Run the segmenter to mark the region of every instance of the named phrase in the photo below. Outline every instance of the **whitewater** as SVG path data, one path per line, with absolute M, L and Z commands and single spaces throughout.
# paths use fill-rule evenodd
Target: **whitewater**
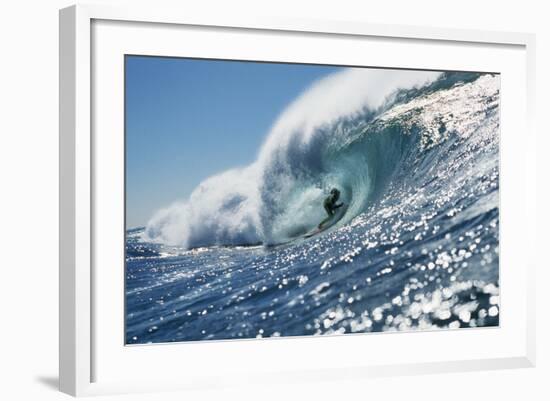
M 500 76 L 493 74 L 362 69 L 348 69 L 320 80 L 291 103 L 273 124 L 253 164 L 226 171 L 203 181 L 188 198 L 158 211 L 144 228 L 128 229 L 126 245 L 126 338 L 127 344 L 194 340 L 353 333 L 380 331 L 478 327 L 499 325 L 499 270 L 498 266 L 499 112 Z M 322 201 L 333 187 L 339 188 L 347 207 L 341 219 L 326 231 L 309 239 L 303 237 L 325 217 Z

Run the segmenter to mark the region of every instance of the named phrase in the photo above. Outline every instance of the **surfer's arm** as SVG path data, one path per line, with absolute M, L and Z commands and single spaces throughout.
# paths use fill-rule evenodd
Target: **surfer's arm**
M 345 204 L 341 203 L 339 204 L 337 204 L 332 208 L 336 209 L 341 207 Z

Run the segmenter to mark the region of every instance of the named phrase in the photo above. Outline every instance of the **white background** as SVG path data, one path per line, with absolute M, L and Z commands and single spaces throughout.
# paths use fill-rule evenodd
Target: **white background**
M 56 392 L 57 372 L 57 343 L 58 179 L 58 71 L 58 8 L 70 5 L 70 1 L 27 0 L 13 3 L 2 2 L 0 28 L 0 136 L 0 189 L 0 251 L 0 295 L 1 299 L 0 330 L 0 397 L 7 399 L 30 399 L 51 400 L 69 398 Z M 549 144 L 547 126 L 543 125 L 548 105 L 544 89 L 548 89 L 550 34 L 544 2 L 468 1 L 452 2 L 430 1 L 319 1 L 275 0 L 250 2 L 236 0 L 215 2 L 202 0 L 200 6 L 191 6 L 192 2 L 186 2 L 191 13 L 194 7 L 222 14 L 242 14 L 345 20 L 363 20 L 367 22 L 532 32 L 537 33 L 537 96 L 539 168 L 539 232 L 525 234 L 541 248 L 546 249 L 548 213 L 543 206 L 548 204 L 549 159 L 545 154 Z M 549 392 L 547 382 L 550 376 L 549 329 L 548 262 L 538 266 L 537 281 L 538 366 L 534 369 L 375 379 L 358 382 L 341 381 L 267 388 L 254 387 L 252 382 L 249 389 L 213 390 L 204 394 L 189 394 L 188 399 L 294 399 L 396 398 L 461 400 L 488 397 L 495 399 L 547 399 Z M 135 400 L 183 399 L 182 393 L 161 394 L 117 397 Z M 125 4 L 131 1 L 100 1 L 96 3 Z M 156 0 L 158 6 L 171 2 Z

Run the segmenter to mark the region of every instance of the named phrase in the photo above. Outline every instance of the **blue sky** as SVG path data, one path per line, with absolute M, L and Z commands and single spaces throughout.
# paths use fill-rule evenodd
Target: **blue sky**
M 155 211 L 178 200 L 186 199 L 197 185 L 206 178 L 231 168 L 248 165 L 255 160 L 261 145 L 274 121 L 287 105 L 315 81 L 340 69 L 336 67 L 304 65 L 185 59 L 178 58 L 126 56 L 126 215 L 128 228 L 144 225 Z

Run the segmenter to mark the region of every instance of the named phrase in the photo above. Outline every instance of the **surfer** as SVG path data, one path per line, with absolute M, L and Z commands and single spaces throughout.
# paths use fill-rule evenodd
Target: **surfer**
M 335 213 L 336 209 L 337 209 L 343 206 L 343 203 L 336 204 L 340 196 L 340 191 L 334 187 L 330 192 L 330 195 L 324 200 L 323 205 L 328 215 L 328 217 L 319 224 L 317 228 L 321 229 L 323 225 L 331 219 Z

